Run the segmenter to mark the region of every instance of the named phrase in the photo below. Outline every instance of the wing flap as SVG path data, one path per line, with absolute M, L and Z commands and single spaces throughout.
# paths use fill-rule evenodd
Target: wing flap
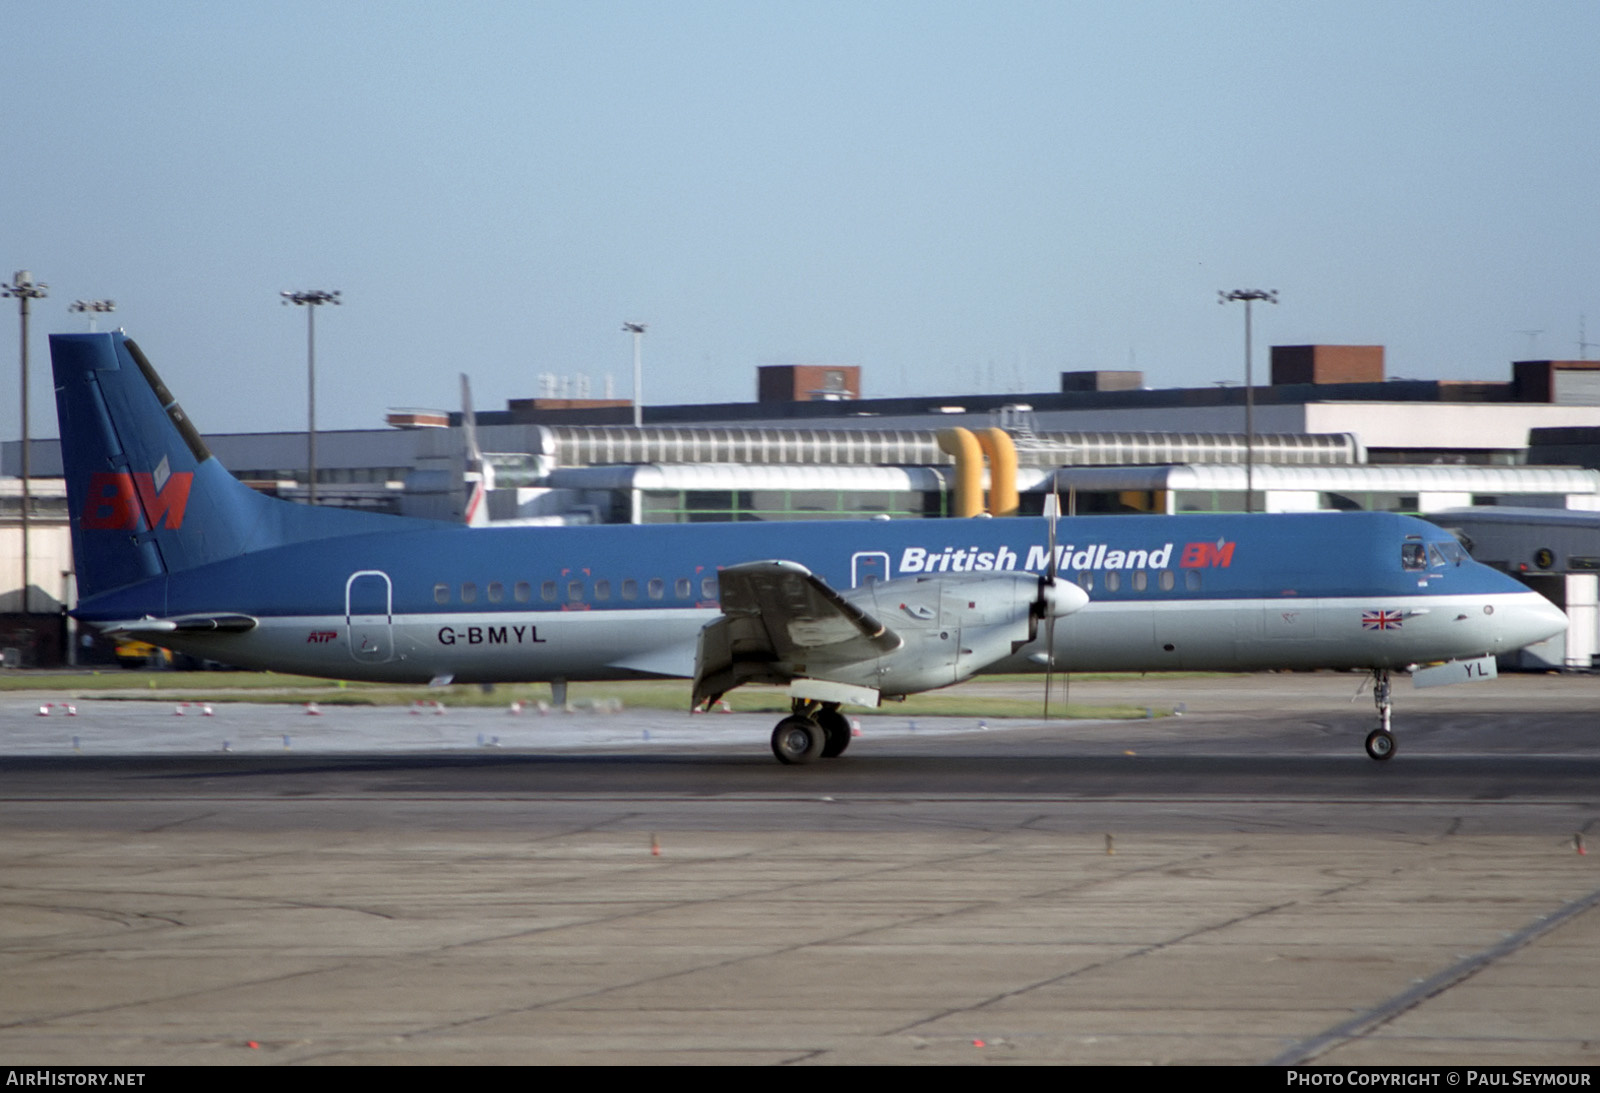
M 739 684 L 754 682 L 787 683 L 816 663 L 837 666 L 867 661 L 901 647 L 902 639 L 879 620 L 849 601 L 802 565 L 790 561 L 772 560 L 729 566 L 718 573 L 723 616 L 702 629 L 696 660 L 694 704 L 714 699 Z

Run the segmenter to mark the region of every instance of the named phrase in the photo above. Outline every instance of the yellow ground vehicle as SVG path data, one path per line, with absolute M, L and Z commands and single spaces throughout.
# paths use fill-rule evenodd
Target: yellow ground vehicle
M 114 654 L 119 665 L 126 668 L 171 668 L 173 663 L 173 655 L 171 651 L 136 639 L 124 638 L 117 642 Z

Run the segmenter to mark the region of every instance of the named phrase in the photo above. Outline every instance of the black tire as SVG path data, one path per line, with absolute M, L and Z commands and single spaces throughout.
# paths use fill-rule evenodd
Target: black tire
M 1394 736 L 1390 733 L 1378 728 L 1369 734 L 1365 743 L 1366 751 L 1370 758 L 1377 761 L 1386 761 L 1392 757 L 1396 746 Z
M 799 716 L 790 716 L 779 722 L 773 732 L 771 740 L 772 750 L 779 761 L 787 765 L 800 765 L 812 762 L 821 756 L 826 740 L 825 733 L 815 721 Z
M 821 754 L 821 758 L 835 758 L 842 754 L 851 743 L 851 728 L 848 718 L 836 710 L 823 710 L 816 714 L 814 719 L 824 733 L 825 741 Z

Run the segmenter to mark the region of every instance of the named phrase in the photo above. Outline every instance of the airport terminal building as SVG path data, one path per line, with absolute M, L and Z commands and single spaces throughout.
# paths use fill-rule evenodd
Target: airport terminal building
M 1570 612 L 1574 624 L 1562 646 L 1538 651 L 1551 664 L 1587 668 L 1598 649 L 1595 612 L 1600 517 L 1579 517 L 1548 545 L 1543 525 L 1511 513 L 1600 510 L 1600 361 L 1517 361 L 1506 383 L 1387 380 L 1381 347 L 1369 346 L 1273 346 L 1271 382 L 1253 390 L 1254 435 L 1246 436 L 1243 388 L 1146 389 L 1138 372 L 1064 372 L 1058 392 L 863 399 L 858 367 L 783 366 L 760 369 L 754 402 L 644 407 L 642 428 L 631 426 L 632 405 L 618 400 L 518 399 L 465 425 L 461 412 L 392 410 L 383 429 L 318 432 L 317 500 L 322 503 L 463 522 L 479 491 L 489 521 L 539 524 L 941 518 L 988 512 L 1038 513 L 1052 489 L 1074 513 L 1367 510 L 1417 513 L 1459 530 L 1462 509 L 1504 509 L 1491 562 L 1516 573 Z M 0 646 L 19 662 L 50 663 L 66 643 L 62 609 L 72 603 L 71 558 L 58 443 L 32 442 L 29 518 L 29 591 L 22 595 L 20 443 L 0 444 Z M 258 489 L 292 500 L 306 499 L 305 433 L 208 434 L 210 448 L 237 476 Z

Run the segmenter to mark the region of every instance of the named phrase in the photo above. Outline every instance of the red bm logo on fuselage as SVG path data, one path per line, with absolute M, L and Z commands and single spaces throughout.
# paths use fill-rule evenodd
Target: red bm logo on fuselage
M 1219 540 L 1215 543 L 1207 542 L 1191 542 L 1186 545 L 1180 557 L 1179 564 L 1180 568 L 1229 568 L 1231 564 L 1235 542 Z
M 81 516 L 83 528 L 93 530 L 139 531 L 161 527 L 177 529 L 182 526 L 193 475 L 189 472 L 171 473 L 158 489 L 150 472 L 96 472 L 90 476 L 88 495 Z

